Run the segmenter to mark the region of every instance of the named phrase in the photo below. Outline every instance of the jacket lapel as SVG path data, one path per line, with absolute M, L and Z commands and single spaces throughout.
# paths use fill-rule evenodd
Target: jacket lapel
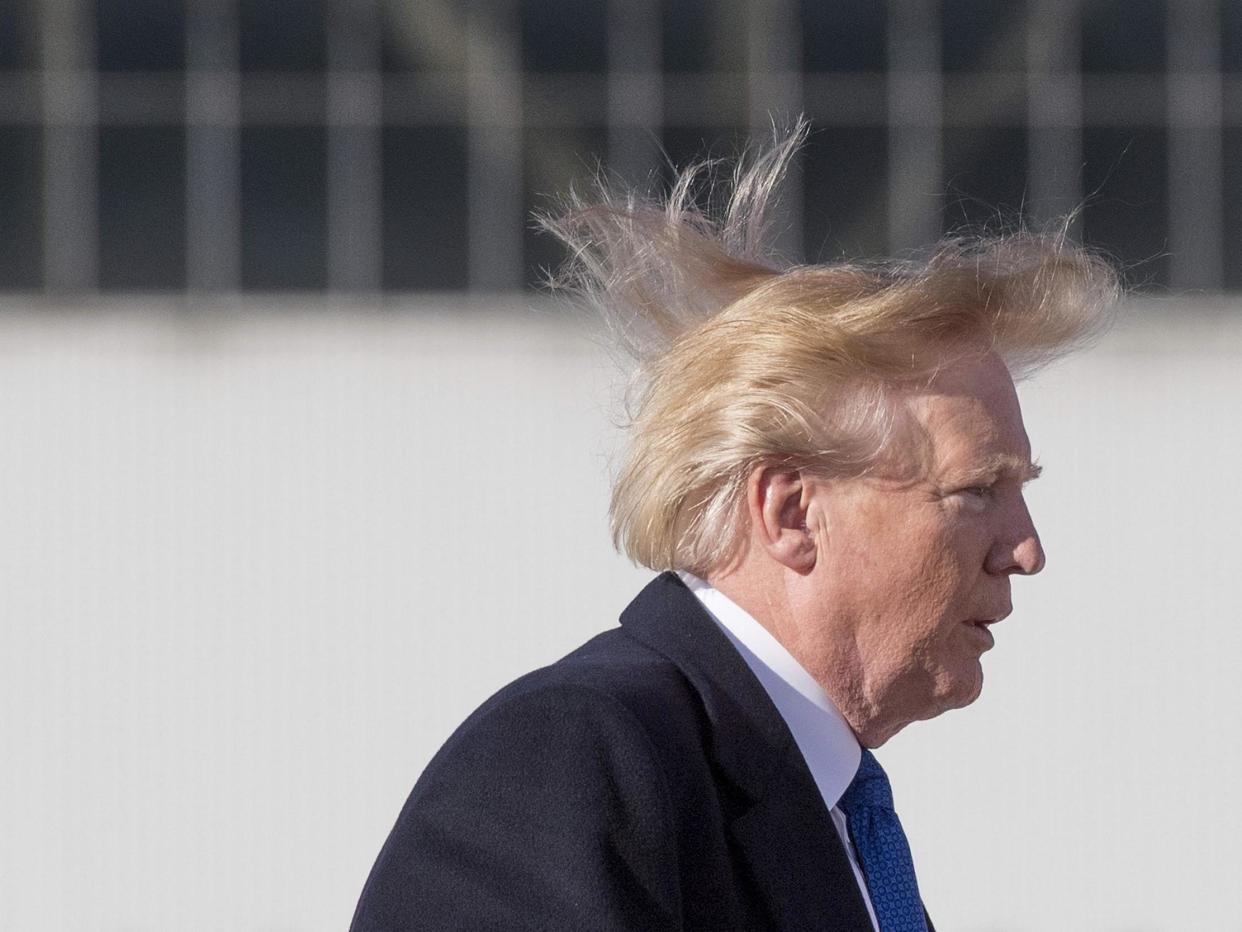
M 763 898 L 776 928 L 852 931 L 873 929 L 845 852 L 814 781 L 786 725 L 761 684 L 698 601 L 673 573 L 664 573 L 651 582 L 621 615 L 623 630 L 676 663 L 700 695 L 710 724 L 712 753 L 720 771 L 736 792 L 741 804 L 730 825 L 732 837 Z
M 872 932 L 873 928 L 845 851 L 796 746 L 787 764 L 776 773 L 767 795 L 730 827 L 739 848 L 765 897 L 774 927 L 784 930 L 833 930 L 837 932 Z M 817 797 L 808 803 L 808 787 Z

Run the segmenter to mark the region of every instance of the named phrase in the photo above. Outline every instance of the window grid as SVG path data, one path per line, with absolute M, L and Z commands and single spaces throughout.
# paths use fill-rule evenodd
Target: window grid
M 241 89 L 238 68 L 238 26 L 236 12 L 230 0 L 191 0 L 187 13 L 186 129 L 187 135 L 186 197 L 187 247 L 187 290 L 191 293 L 235 293 L 241 287 L 241 217 L 240 162 Z
M 888 124 L 890 129 L 889 180 L 889 251 L 903 252 L 935 240 L 941 231 L 936 203 L 942 179 L 942 137 L 943 81 L 939 51 L 937 12 L 933 0 L 911 0 L 890 4 L 889 39 L 889 71 L 887 77 Z
M 94 60 L 93 24 L 83 4 L 74 0 L 48 0 L 43 7 L 42 107 L 43 143 L 44 280 L 48 292 L 92 291 L 98 287 L 97 144 L 98 114 L 98 74 Z
M 1027 59 L 1014 70 L 945 74 L 940 54 L 942 5 L 936 0 L 892 0 L 888 5 L 887 71 L 802 72 L 800 0 L 720 4 L 716 14 L 742 24 L 744 60 L 726 70 L 666 73 L 661 60 L 661 0 L 606 0 L 607 68 L 601 74 L 523 72 L 518 0 L 435 4 L 442 23 L 464 31 L 465 59 L 456 70 L 402 73 L 382 64 L 383 34 L 393 26 L 378 1 L 328 0 L 326 72 L 240 72 L 238 0 L 186 0 L 186 68 L 181 72 L 99 72 L 93 7 L 82 0 L 43 0 L 38 21 L 40 70 L 0 74 L 0 127 L 36 126 L 42 133 L 43 284 L 48 293 L 94 293 L 100 289 L 98 133 L 112 126 L 181 127 L 185 132 L 185 291 L 194 294 L 234 294 L 242 291 L 242 135 L 247 128 L 278 125 L 322 127 L 326 134 L 326 289 L 336 293 L 373 293 L 383 290 L 384 190 L 383 133 L 388 127 L 456 127 L 466 131 L 467 288 L 490 293 L 524 286 L 523 231 L 529 220 L 523 194 L 532 156 L 524 141 L 527 131 L 603 127 L 611 170 L 633 182 L 662 167 L 658 142 L 666 128 L 698 126 L 767 135 L 771 122 L 804 111 L 818 129 L 878 126 L 887 132 L 887 245 L 900 253 L 934 240 L 941 232 L 946 133 L 956 128 L 1014 126 L 1025 131 L 1027 151 L 1025 214 L 1039 221 L 1093 201 L 1083 177 L 1085 127 L 1157 128 L 1167 141 L 1169 286 L 1219 291 L 1225 284 L 1223 133 L 1242 126 L 1242 75 L 1222 72 L 1219 0 L 1166 0 L 1165 73 L 1084 74 L 1081 68 L 1081 0 L 1028 0 L 1011 28 Z M 803 199 L 797 170 L 790 179 L 782 252 L 801 253 Z
M 1048 221 L 1075 209 L 1082 199 L 1082 128 L 1084 120 L 1083 79 L 1078 66 L 1080 60 L 1079 35 L 1073 0 L 1037 0 L 1031 7 L 1026 38 L 1027 62 L 1027 122 L 1029 137 L 1029 181 L 1032 217 L 1039 221 Z M 1081 223 L 1076 220 L 1068 231 L 1076 237 L 1081 236 Z
M 1220 69 L 1219 21 L 1213 4 L 1204 0 L 1180 0 L 1169 5 L 1168 50 L 1169 71 L 1168 86 L 1170 245 L 1171 279 L 1180 286 L 1219 291 L 1223 284 L 1223 210 L 1222 83 Z
M 329 8 L 328 31 L 327 121 L 328 125 L 328 234 L 329 290 L 367 294 L 380 291 L 382 263 L 382 182 L 381 174 L 382 80 L 380 69 L 380 32 L 377 7 L 347 0 L 332 0 Z

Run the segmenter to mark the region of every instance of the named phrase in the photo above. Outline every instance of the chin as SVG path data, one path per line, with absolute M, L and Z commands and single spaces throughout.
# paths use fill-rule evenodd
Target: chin
M 933 717 L 949 710 L 962 708 L 971 704 L 980 696 L 983 684 L 983 675 L 981 667 L 976 664 L 976 669 L 965 675 L 951 677 L 944 690 L 939 695 L 936 709 L 927 718 Z
M 983 674 L 980 668 L 976 674 L 960 685 L 955 694 L 955 701 L 949 708 L 961 708 L 972 704 L 981 694 L 983 683 Z

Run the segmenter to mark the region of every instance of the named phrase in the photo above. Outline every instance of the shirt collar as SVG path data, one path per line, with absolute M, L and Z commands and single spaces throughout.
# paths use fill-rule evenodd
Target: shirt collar
M 729 639 L 767 692 L 789 728 L 828 807 L 834 807 L 853 779 L 861 759 L 861 747 L 842 715 L 825 691 L 772 634 L 747 612 L 701 578 L 682 570 L 678 575 Z

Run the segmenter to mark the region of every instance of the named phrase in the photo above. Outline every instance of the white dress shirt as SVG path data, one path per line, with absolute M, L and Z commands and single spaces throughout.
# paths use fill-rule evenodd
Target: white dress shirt
M 803 756 L 844 846 L 874 928 L 878 931 L 878 925 L 864 877 L 848 832 L 848 820 L 837 804 L 856 774 L 861 758 L 861 748 L 853 732 L 825 691 L 770 632 L 739 606 L 703 580 L 687 572 L 678 572 L 679 576 L 726 635 L 766 690 L 789 729 Z

